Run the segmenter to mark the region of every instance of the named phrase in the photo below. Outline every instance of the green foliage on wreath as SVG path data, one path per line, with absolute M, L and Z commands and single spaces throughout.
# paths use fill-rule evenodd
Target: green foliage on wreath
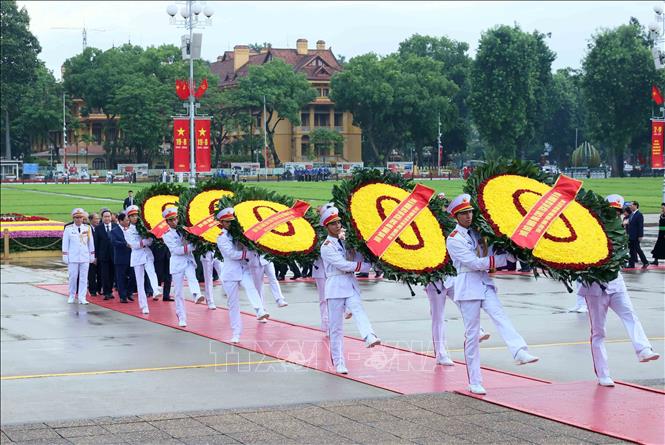
M 143 222 L 144 208 L 144 203 L 150 198 L 157 195 L 169 195 L 180 196 L 185 189 L 186 189 L 184 185 L 177 183 L 160 183 L 144 188 L 138 192 L 135 198 L 136 205 L 139 207 L 140 211 L 139 215 L 140 217 L 136 225 L 137 230 L 141 237 L 146 238 L 150 237 L 159 242 L 162 242 L 149 232 Z
M 178 204 L 178 218 L 181 225 L 189 227 L 199 222 L 197 221 L 189 221 L 187 210 L 191 201 L 199 194 L 206 191 L 216 189 L 231 191 L 235 194 L 239 193 L 245 187 L 240 183 L 234 182 L 229 180 L 215 177 L 205 182 L 200 182 L 193 188 L 185 189 L 181 195 Z M 180 231 L 190 243 L 195 247 L 195 251 L 198 256 L 212 250 L 217 258 L 221 259 L 221 255 L 216 247 L 216 244 L 209 242 L 203 238 L 192 234 L 185 230 Z M 220 209 L 217 204 L 214 210 L 215 215 Z
M 570 292 L 572 289 L 572 281 L 579 280 L 587 284 L 596 283 L 606 283 L 616 278 L 628 255 L 627 238 L 614 208 L 610 207 L 604 198 L 590 190 L 581 189 L 576 197 L 576 201 L 596 215 L 601 223 L 611 243 L 612 255 L 609 261 L 600 266 L 590 267 L 584 270 L 570 270 L 554 269 L 533 256 L 532 250 L 522 248 L 513 243 L 508 236 L 495 233 L 492 227 L 483 215 L 478 206 L 478 191 L 482 183 L 491 177 L 502 174 L 507 174 L 524 176 L 552 186 L 558 177 L 547 174 L 541 171 L 538 165 L 528 161 L 514 160 L 510 162 L 499 160 L 477 167 L 469 177 L 464 188 L 465 193 L 471 194 L 474 211 L 473 226 L 496 250 L 504 250 L 513 254 L 532 268 L 535 277 L 539 276 L 538 268 L 545 275 L 564 283 Z
M 379 266 L 384 272 L 385 278 L 404 282 L 408 284 L 423 285 L 443 279 L 447 276 L 454 276 L 456 272 L 449 258 L 442 267 L 430 272 L 417 273 L 400 270 L 383 261 L 371 252 L 355 229 L 351 219 L 349 208 L 352 194 L 360 187 L 371 183 L 383 183 L 399 187 L 410 192 L 417 184 L 412 180 L 404 178 L 400 174 L 389 171 L 382 171 L 375 169 L 357 169 L 351 177 L 334 186 L 332 191 L 334 204 L 339 210 L 343 225 L 346 229 L 346 243 L 360 253 L 369 261 Z M 430 202 L 428 206 L 441 226 L 444 236 L 453 231 L 456 223 L 445 211 L 446 201 L 435 197 Z
M 300 264 L 312 264 L 319 255 L 322 241 L 319 236 L 320 232 L 317 228 L 319 219 L 314 208 L 310 207 L 304 217 L 313 227 L 318 236 L 312 250 L 308 252 L 290 252 L 283 254 L 277 252 L 269 251 L 244 236 L 243 231 L 237 220 L 232 221 L 229 231 L 234 240 L 239 241 L 249 249 L 265 255 L 269 261 L 278 262 L 282 262 L 287 259 L 296 261 Z M 242 202 L 258 200 L 271 201 L 292 207 L 296 199 L 271 191 L 258 187 L 246 187 L 232 197 L 222 197 L 219 204 L 220 209 L 229 207 L 233 207 Z

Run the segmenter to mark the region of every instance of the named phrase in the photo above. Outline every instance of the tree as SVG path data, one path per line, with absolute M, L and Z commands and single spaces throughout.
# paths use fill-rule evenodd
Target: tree
M 470 82 L 469 78 L 472 61 L 467 54 L 469 47 L 468 43 L 455 41 L 444 36 L 437 37 L 415 34 L 399 44 L 399 55 L 403 58 L 409 55 L 414 55 L 422 57 L 427 57 L 442 63 L 442 75 L 456 84 L 457 92 L 450 98 L 455 108 L 453 116 L 442 116 L 442 119 L 455 119 L 451 122 L 443 121 L 444 125 L 442 129 L 444 150 L 450 153 L 463 151 L 466 147 L 470 129 L 470 115 L 467 103 L 470 90 Z
M 0 94 L 2 98 L 1 107 L 4 135 L 5 153 L 6 159 L 11 159 L 11 119 L 17 111 L 17 105 L 21 97 L 36 77 L 36 72 L 39 66 L 37 55 L 42 51 L 37 39 L 29 30 L 29 16 L 24 6 L 19 10 L 14 0 L 3 0 L 0 4 L 0 26 L 2 33 L 0 40 L 0 57 L 2 69 L 0 69 Z
M 265 97 L 266 104 L 267 138 L 270 153 L 276 165 L 280 165 L 281 161 L 276 151 L 274 143 L 274 134 L 278 123 L 285 119 L 295 126 L 300 125 L 300 113 L 302 108 L 313 100 L 317 94 L 304 75 L 294 72 L 294 68 L 277 58 L 265 64 L 257 66 L 250 66 L 247 75 L 239 79 L 236 87 L 229 91 L 229 96 L 232 103 L 256 110 L 262 110 Z
M 526 33 L 516 26 L 499 26 L 483 33 L 471 73 L 472 92 L 470 98 L 470 105 L 481 136 L 497 154 L 512 158 L 525 157 L 527 149 L 537 138 L 539 132 L 542 132 L 542 115 L 546 99 L 546 92 L 551 81 L 551 63 L 555 59 L 555 55 L 544 42 L 545 35 L 538 32 Z
M 614 29 L 601 31 L 592 37 L 588 52 L 582 63 L 584 72 L 582 84 L 589 114 L 589 123 L 594 139 L 600 142 L 607 148 L 610 155 L 613 176 L 623 176 L 623 167 L 624 153 L 631 140 L 642 131 L 650 112 L 650 95 L 652 82 L 656 79 L 655 69 L 651 54 L 641 26 L 634 21 L 630 24 L 620 26 Z
M 330 156 L 331 151 L 339 150 L 343 146 L 344 138 L 339 132 L 328 128 L 318 128 L 309 133 L 310 154 L 309 155 L 310 158 L 321 157 L 325 160 L 326 156 Z

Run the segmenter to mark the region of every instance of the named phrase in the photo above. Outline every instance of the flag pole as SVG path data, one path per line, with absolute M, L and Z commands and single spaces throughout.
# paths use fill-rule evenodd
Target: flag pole
M 265 177 L 266 181 L 268 176 L 267 174 L 268 164 L 268 153 L 267 136 L 267 132 L 266 109 L 266 97 L 264 94 L 263 99 L 263 122 L 264 144 L 264 155 Z

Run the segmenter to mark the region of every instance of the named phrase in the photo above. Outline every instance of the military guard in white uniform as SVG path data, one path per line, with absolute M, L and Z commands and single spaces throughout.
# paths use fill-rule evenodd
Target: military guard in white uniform
M 233 208 L 229 207 L 220 211 L 216 216 L 220 222 L 222 230 L 217 240 L 217 246 L 224 259 L 221 278 L 224 290 L 227 295 L 229 315 L 232 332 L 231 343 L 239 343 L 242 327 L 239 299 L 239 289 L 241 285 L 257 315 L 258 321 L 269 318 L 269 314 L 265 310 L 250 272 L 248 254 L 246 249 L 235 243 L 228 230 L 235 217 Z
M 255 252 L 248 252 L 250 269 L 256 288 L 265 307 L 263 283 L 264 276 L 268 277 L 272 295 L 278 307 L 286 307 L 288 304 L 283 295 L 278 281 L 276 277 L 274 264 L 265 258 L 265 255 L 261 255 Z M 261 321 L 266 321 L 265 319 Z
M 186 327 L 187 321 L 184 297 L 184 278 L 186 277 L 195 302 L 202 298 L 200 287 L 196 275 L 196 263 L 193 253 L 194 247 L 177 231 L 178 223 L 177 208 L 173 207 L 168 207 L 162 212 L 163 217 L 167 222 L 169 229 L 161 238 L 170 251 L 170 271 L 174 284 L 176 311 L 180 327 Z
M 75 208 L 71 213 L 74 222 L 65 226 L 63 230 L 62 247 L 62 258 L 64 263 L 68 265 L 68 274 L 69 292 L 68 303 L 74 303 L 77 296 L 77 285 L 78 287 L 78 300 L 80 304 L 88 304 L 86 297 L 88 289 L 88 272 L 90 263 L 95 260 L 95 251 L 92 231 L 89 225 L 83 223 L 83 219 L 85 215 L 85 211 L 80 208 Z
M 659 359 L 660 355 L 655 353 L 633 308 L 622 274 L 619 272 L 618 277 L 610 282 L 601 284 L 594 283 L 590 286 L 578 283 L 578 295 L 584 297 L 586 301 L 591 325 L 591 349 L 594 368 L 599 385 L 613 387 L 614 383 L 610 375 L 607 359 L 607 353 L 604 342 L 605 338 L 605 326 L 608 309 L 611 308 L 621 320 L 630 338 L 639 361 L 646 362 Z M 606 197 L 611 206 L 617 209 L 617 217 L 620 217 L 624 202 L 624 197 L 614 194 Z
M 139 208 L 135 205 L 131 205 L 126 208 L 126 214 L 129 218 L 131 224 L 128 229 L 123 232 L 128 246 L 132 249 L 130 260 L 130 266 L 134 268 L 136 280 L 139 304 L 143 314 L 149 314 L 144 279 L 146 273 L 147 273 L 153 292 L 153 297 L 156 301 L 161 296 L 162 292 L 159 286 L 154 266 L 154 257 L 152 252 L 149 248 L 153 241 L 151 238 L 142 238 L 135 226 L 138 220 Z
M 214 252 L 209 251 L 199 256 L 202 266 L 204 279 L 205 297 L 208 308 L 212 310 L 216 310 L 216 306 L 214 298 L 214 278 L 213 273 L 216 269 L 218 276 L 221 279 L 223 265 L 221 261 L 214 256 Z
M 459 303 L 465 326 L 465 341 L 464 348 L 469 384 L 469 391 L 476 394 L 487 394 L 482 385 L 479 350 L 480 308 L 484 309 L 496 326 L 514 358 L 519 365 L 534 362 L 539 359 L 528 353 L 526 343 L 513 326 L 504 311 L 496 293 L 496 286 L 487 272 L 498 267 L 505 266 L 508 260 L 515 261 L 514 256 L 510 254 L 494 255 L 490 251 L 481 255 L 482 241 L 479 234 L 470 227 L 473 217 L 470 194 L 463 194 L 454 199 L 447 208 L 448 212 L 457 219 L 458 224 L 453 232 L 448 236 L 446 246 L 457 272 L 454 282 L 454 300 Z
M 331 358 L 337 373 L 348 374 L 343 354 L 343 325 L 345 308 L 351 311 L 361 336 L 365 340 L 365 345 L 369 348 L 380 344 L 380 340 L 374 333 L 371 325 L 361 303 L 360 291 L 355 272 L 368 272 L 371 268 L 371 264 L 363 261 L 362 255 L 347 250 L 343 241 L 339 239 L 339 234 L 342 228 L 337 208 L 329 207 L 322 211 L 320 218 L 320 224 L 328 230 L 328 236 L 321 247 L 321 256 L 326 274 L 325 297 L 327 302 Z M 352 256 L 351 260 L 346 258 Z

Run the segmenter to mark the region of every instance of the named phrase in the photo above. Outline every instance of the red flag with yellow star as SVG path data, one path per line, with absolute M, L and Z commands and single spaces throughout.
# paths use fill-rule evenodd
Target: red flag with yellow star
M 652 85 L 652 98 L 654 102 L 658 105 L 662 105 L 664 101 L 664 99 L 661 91 L 656 85 Z
M 189 84 L 187 81 L 183 80 L 176 79 L 176 93 L 180 100 L 187 100 L 189 97 L 190 93 Z
M 196 158 L 196 168 L 197 172 L 210 172 L 211 170 L 210 130 L 211 124 L 210 118 L 197 117 L 195 121 L 195 135 Z
M 208 87 L 207 77 L 201 83 L 194 94 L 196 99 L 198 99 L 204 94 Z
M 187 118 L 174 118 L 173 131 L 174 129 L 173 140 L 173 153 L 174 159 L 173 164 L 174 172 L 190 172 L 190 162 L 189 119 Z

